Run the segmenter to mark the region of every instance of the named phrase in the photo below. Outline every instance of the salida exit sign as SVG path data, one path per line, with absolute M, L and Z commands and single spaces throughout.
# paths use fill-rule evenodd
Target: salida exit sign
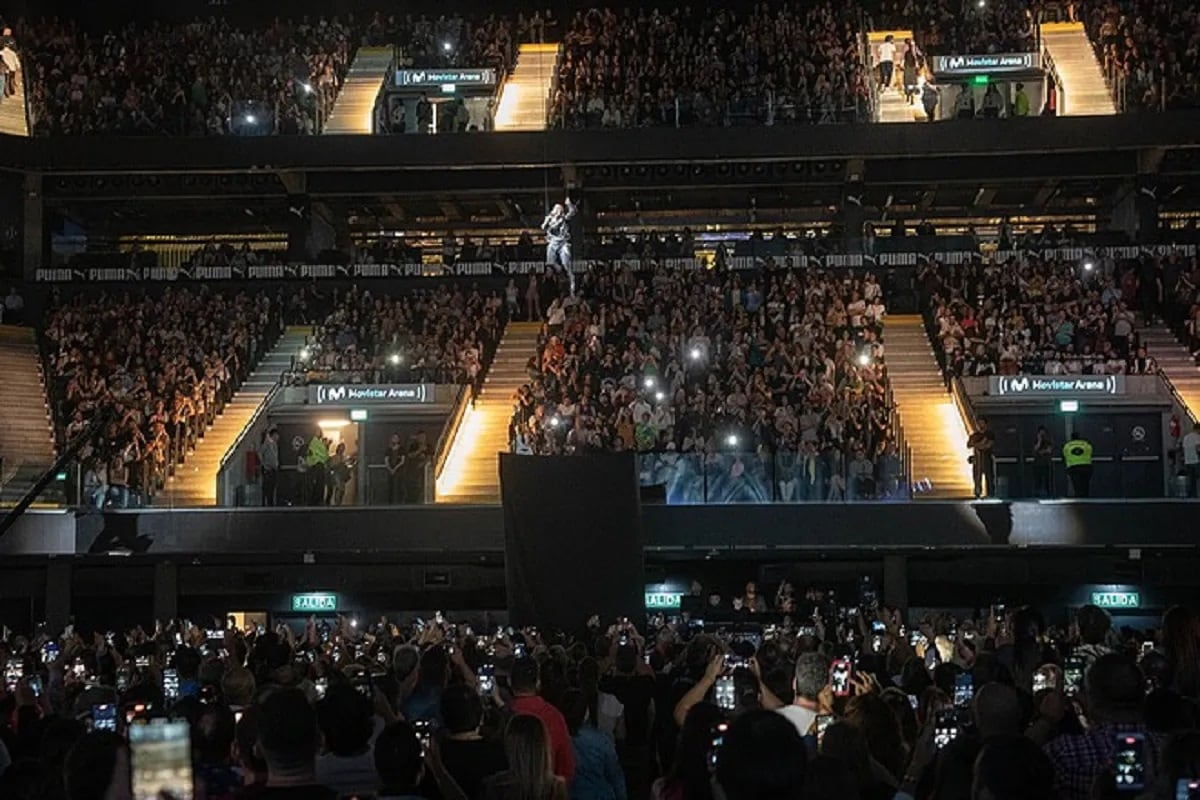
M 338 595 L 331 593 L 305 593 L 292 595 L 291 610 L 297 612 L 317 613 L 322 612 L 336 612 L 338 608 Z
M 1091 603 L 1101 608 L 1112 609 L 1136 609 L 1140 607 L 1140 593 L 1133 591 L 1107 591 L 1103 592 L 1091 592 Z

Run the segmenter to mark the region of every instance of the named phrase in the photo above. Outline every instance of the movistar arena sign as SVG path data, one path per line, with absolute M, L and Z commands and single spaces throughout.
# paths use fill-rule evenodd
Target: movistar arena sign
M 360 385 L 356 384 L 329 384 L 309 386 L 309 400 L 311 404 L 325 406 L 374 404 L 419 404 L 435 402 L 435 384 Z
M 1005 396 L 1019 395 L 1050 396 L 1063 395 L 1067 396 L 1090 395 L 1119 395 L 1125 393 L 1125 375 L 1103 375 L 1091 376 L 1085 375 L 1055 376 L 1017 375 L 1015 376 L 991 376 L 989 380 L 989 390 L 992 395 Z

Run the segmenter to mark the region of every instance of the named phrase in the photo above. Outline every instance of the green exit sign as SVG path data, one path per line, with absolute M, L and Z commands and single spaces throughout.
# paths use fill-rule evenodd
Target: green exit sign
M 645 592 L 645 609 L 668 610 L 678 610 L 681 606 L 682 593 L 662 592 Z
M 338 595 L 331 593 L 306 593 L 291 595 L 291 611 L 296 612 L 316 613 L 327 612 L 336 612 L 338 608 Z
M 1112 609 L 1136 609 L 1140 607 L 1140 596 L 1139 592 L 1123 591 L 1109 591 L 1105 592 L 1091 592 L 1091 603 L 1101 608 Z

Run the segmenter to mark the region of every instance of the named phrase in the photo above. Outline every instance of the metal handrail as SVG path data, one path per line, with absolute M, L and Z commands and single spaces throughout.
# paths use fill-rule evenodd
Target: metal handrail
M 92 419 L 87 427 L 68 443 L 63 451 L 51 466 L 45 470 L 14 506 L 0 521 L 0 538 L 11 528 L 53 480 L 60 471 L 75 459 L 86 443 L 107 425 L 112 416 L 112 410 L 103 410 Z
M 949 384 L 951 396 L 960 416 L 967 428 L 968 436 L 978 430 L 978 422 L 973 409 L 968 399 L 960 377 L 954 375 L 950 380 Z
M 468 384 L 461 384 L 456 395 L 455 406 L 448 424 L 439 438 L 435 448 L 434 467 L 434 480 L 439 480 L 448 458 L 451 445 L 460 427 L 466 411 L 470 405 L 471 394 Z
M 248 430 L 252 428 L 265 408 L 269 407 L 271 401 L 283 384 L 288 370 L 284 370 L 275 384 L 255 411 L 247 423 L 224 454 L 219 464 L 218 475 L 224 470 L 233 454 L 242 443 Z M 285 321 L 280 317 L 278 334 L 268 349 L 264 348 L 259 356 L 259 362 L 266 356 L 268 351 L 276 346 L 286 333 L 288 327 Z M 245 376 L 231 394 L 231 398 L 241 387 L 253 372 L 254 366 L 248 366 Z
M 1181 395 L 1171 379 L 1161 367 L 1158 367 L 1157 373 L 1160 378 L 1169 391 L 1176 405 L 1187 415 L 1189 422 L 1193 425 L 1197 424 L 1198 419 Z
M 19 72 L 19 77 L 22 82 L 22 91 L 27 135 L 33 136 L 33 119 L 30 110 L 30 91 L 31 85 L 27 77 L 26 69 L 23 58 L 19 51 L 17 56 L 20 67 Z
M 220 462 L 218 470 L 218 475 L 227 468 L 235 453 L 244 441 L 248 433 L 256 424 L 264 412 L 269 408 L 277 394 L 282 389 L 287 371 L 284 371 L 260 403 L 250 418 L 240 431 L 235 439 L 223 455 Z

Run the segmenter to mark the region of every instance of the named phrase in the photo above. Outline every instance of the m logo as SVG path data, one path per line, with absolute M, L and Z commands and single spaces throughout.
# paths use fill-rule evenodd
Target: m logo
M 1007 392 L 1001 393 L 1019 393 L 1028 391 L 1030 385 L 1030 381 L 1028 377 L 1022 376 L 1011 378 L 1007 383 Z
M 948 58 L 948 70 L 954 70 L 962 68 L 966 64 L 966 60 L 964 56 L 958 55 L 960 56 L 952 56 Z
M 347 388 L 343 385 L 335 386 L 317 386 L 317 400 L 318 404 L 339 402 L 345 399 L 347 392 Z
M 411 73 L 410 82 L 413 83 L 421 83 L 425 82 L 426 78 L 426 73 L 423 71 L 415 71 Z

